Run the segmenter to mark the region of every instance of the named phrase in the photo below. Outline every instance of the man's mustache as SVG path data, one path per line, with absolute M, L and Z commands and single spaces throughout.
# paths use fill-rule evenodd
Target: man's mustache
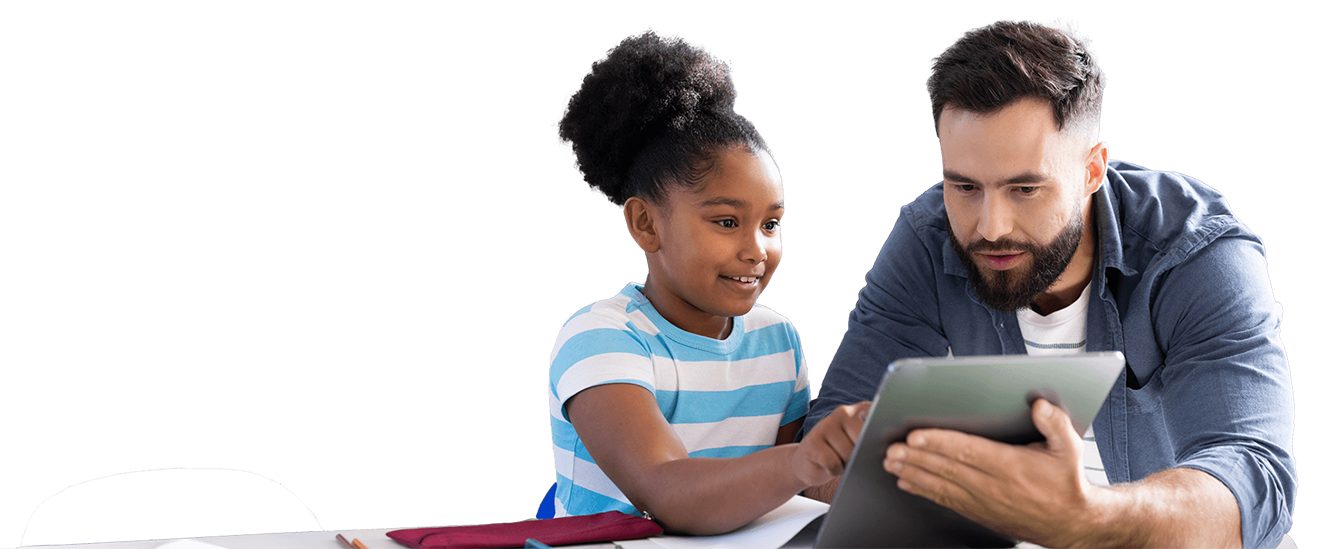
M 967 244 L 965 250 L 968 254 L 984 252 L 1020 251 L 1035 252 L 1038 248 L 1034 244 L 1026 242 L 1020 242 L 1006 238 L 1004 238 L 994 241 L 990 241 L 983 238 L 978 238 L 977 240 Z

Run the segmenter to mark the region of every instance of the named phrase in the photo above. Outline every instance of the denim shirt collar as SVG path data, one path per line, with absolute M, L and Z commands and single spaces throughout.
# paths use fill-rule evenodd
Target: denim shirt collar
M 1102 276 L 1105 268 L 1114 268 L 1126 276 L 1133 276 L 1139 273 L 1125 264 L 1120 219 L 1119 206 L 1109 181 L 1112 177 L 1119 178 L 1119 174 L 1112 168 L 1107 168 L 1107 175 L 1100 188 L 1093 196 L 1093 210 L 1096 222 L 1100 262 L 1096 269 Z

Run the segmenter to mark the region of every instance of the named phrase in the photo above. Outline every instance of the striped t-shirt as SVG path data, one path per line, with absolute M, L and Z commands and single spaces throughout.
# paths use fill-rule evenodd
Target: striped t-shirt
M 806 370 L 796 330 L 785 318 L 757 304 L 747 315 L 735 317 L 730 335 L 724 341 L 689 333 L 667 322 L 641 293 L 642 286 L 630 283 L 616 296 L 590 305 L 573 315 L 562 328 L 551 354 L 549 398 L 557 487 L 555 497 L 556 516 L 583 515 L 608 511 L 639 512 L 594 462 L 564 412 L 566 400 L 586 388 L 609 383 L 634 383 L 654 393 L 661 412 L 692 457 L 739 457 L 774 445 L 778 428 L 806 415 L 810 399 Z
M 1091 284 L 1085 286 L 1077 301 L 1044 317 L 1028 309 L 1020 309 L 1017 314 L 1027 353 L 1034 356 L 1071 355 L 1086 352 L 1086 330 Z M 1104 487 L 1110 485 L 1096 443 L 1094 430 L 1089 426 L 1087 432 L 1083 434 L 1083 462 L 1084 474 L 1091 484 Z

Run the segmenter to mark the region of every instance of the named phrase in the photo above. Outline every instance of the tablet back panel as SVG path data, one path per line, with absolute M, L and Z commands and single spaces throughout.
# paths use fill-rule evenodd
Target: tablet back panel
M 816 547 L 1012 547 L 1016 541 L 991 531 L 946 508 L 896 488 L 897 477 L 885 471 L 882 465 L 888 445 L 903 440 L 911 430 L 923 427 L 939 427 L 970 433 L 1012 444 L 1023 444 L 1043 440 L 1030 418 L 1030 402 L 1042 397 L 1067 410 L 1078 433 L 1084 434 L 1123 369 L 1124 358 L 1119 352 L 1054 357 L 1006 356 L 910 359 L 897 361 L 890 365 L 816 542 Z

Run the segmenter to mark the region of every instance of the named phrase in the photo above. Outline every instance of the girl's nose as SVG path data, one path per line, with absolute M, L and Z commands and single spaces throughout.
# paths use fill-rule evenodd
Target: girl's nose
M 769 237 L 760 231 L 753 233 L 752 238 L 746 238 L 740 252 L 740 258 L 745 261 L 750 263 L 757 264 L 766 261 L 767 257 L 766 242 Z

